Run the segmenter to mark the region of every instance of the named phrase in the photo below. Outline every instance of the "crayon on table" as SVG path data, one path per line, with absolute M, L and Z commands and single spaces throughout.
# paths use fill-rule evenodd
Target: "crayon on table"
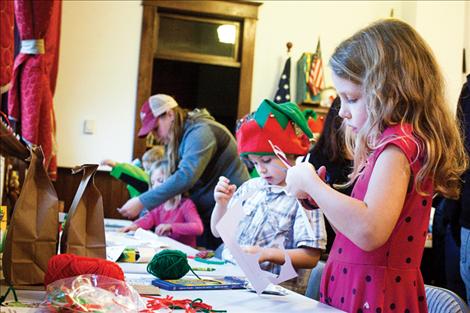
M 192 269 L 195 271 L 213 271 L 217 270 L 215 268 L 207 267 L 193 267 Z

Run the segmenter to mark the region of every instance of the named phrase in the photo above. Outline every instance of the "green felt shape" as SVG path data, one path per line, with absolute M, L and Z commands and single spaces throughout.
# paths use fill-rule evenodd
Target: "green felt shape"
M 318 116 L 318 114 L 312 109 L 307 109 L 303 111 L 303 113 L 306 119 L 308 120 L 309 117 L 311 117 L 314 119 L 312 120 L 317 120 Z

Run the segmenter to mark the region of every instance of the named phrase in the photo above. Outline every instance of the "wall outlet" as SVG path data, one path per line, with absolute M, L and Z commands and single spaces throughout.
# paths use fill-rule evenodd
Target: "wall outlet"
M 85 134 L 94 134 L 95 130 L 95 121 L 93 120 L 86 120 L 84 121 L 83 132 Z

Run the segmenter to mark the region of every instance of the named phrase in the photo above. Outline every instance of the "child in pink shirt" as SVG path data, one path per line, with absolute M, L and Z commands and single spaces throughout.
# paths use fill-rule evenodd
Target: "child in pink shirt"
M 156 207 L 130 225 L 121 229 L 122 232 L 134 231 L 139 228 L 149 230 L 155 227 L 155 233 L 160 236 L 167 236 L 192 247 L 196 247 L 196 236 L 203 234 L 203 225 L 195 205 L 191 199 L 178 195 Z M 150 174 L 151 188 L 157 187 L 165 181 L 169 176 L 169 170 L 168 161 L 164 159 L 155 162 L 151 167 Z

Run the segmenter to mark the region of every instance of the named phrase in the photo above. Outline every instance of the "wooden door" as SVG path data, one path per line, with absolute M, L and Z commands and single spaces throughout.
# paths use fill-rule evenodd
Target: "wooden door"
M 134 146 L 133 157 L 141 157 L 146 148 L 145 140 L 138 139 L 137 134 L 141 126 L 139 115 L 141 105 L 151 95 L 157 92 L 178 93 L 178 100 L 182 106 L 192 105 L 203 97 L 220 99 L 220 106 L 213 107 L 214 115 L 231 130 L 234 131 L 233 118 L 231 120 L 226 116 L 231 112 L 237 119 L 250 112 L 255 34 L 259 3 L 251 1 L 226 1 L 222 0 L 206 1 L 186 1 L 144 0 L 139 68 L 135 121 Z M 238 30 L 237 41 L 229 52 L 224 51 L 220 54 L 203 51 L 206 47 L 202 45 L 200 50 L 196 46 L 188 51 L 180 50 L 177 44 L 171 40 L 159 43 L 159 34 L 165 29 L 163 22 L 172 23 L 180 21 L 184 24 L 193 23 L 201 23 L 206 26 L 215 23 L 232 26 Z M 199 80 L 200 85 L 197 90 L 192 90 L 190 84 L 184 81 L 177 80 L 192 71 L 198 71 L 199 75 L 206 77 Z M 211 85 L 210 80 L 218 83 L 225 82 L 229 88 L 219 95 L 216 88 Z M 189 42 L 194 38 L 188 37 Z M 174 36 L 176 41 L 176 27 Z M 175 68 L 184 70 L 171 70 Z

